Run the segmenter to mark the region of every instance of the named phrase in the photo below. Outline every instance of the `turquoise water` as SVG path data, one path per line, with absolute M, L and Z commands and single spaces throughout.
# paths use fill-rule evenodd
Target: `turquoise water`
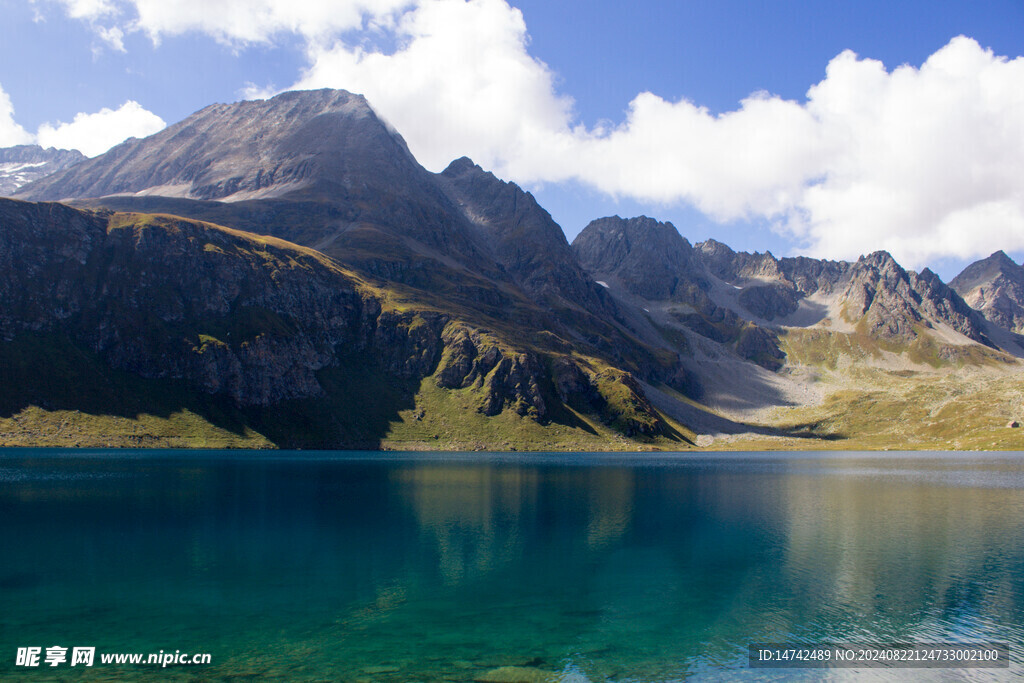
M 11 680 L 272 680 L 439 681 L 508 680 L 616 681 L 845 679 L 1010 680 L 1024 673 L 1024 457 L 1017 454 L 736 454 L 697 456 L 350 454 L 0 450 L 0 677 Z M 751 642 L 1009 641 L 1014 665 L 1008 670 L 862 672 L 747 668 L 747 647 Z M 18 646 L 95 646 L 98 652 L 209 652 L 212 664 L 164 669 L 128 664 L 28 669 L 14 666 Z

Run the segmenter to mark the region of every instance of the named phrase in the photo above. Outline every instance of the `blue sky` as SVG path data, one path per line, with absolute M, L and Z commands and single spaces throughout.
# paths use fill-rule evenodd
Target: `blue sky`
M 1002 247 L 1020 262 L 1024 246 L 1024 58 L 1024 3 L 1015 2 L 608 2 L 569 3 L 534 0 L 190 0 L 163 5 L 155 0 L 0 0 L 0 86 L 10 106 L 0 97 L 0 144 L 28 141 L 99 149 L 129 134 L 143 135 L 211 103 L 267 95 L 292 87 L 343 87 L 361 93 L 402 132 L 421 161 L 434 171 L 462 153 L 532 191 L 572 238 L 592 217 L 644 214 L 671 221 L 692 241 L 714 237 L 736 248 L 846 258 L 886 247 L 910 268 L 929 265 L 947 279 L 968 261 Z

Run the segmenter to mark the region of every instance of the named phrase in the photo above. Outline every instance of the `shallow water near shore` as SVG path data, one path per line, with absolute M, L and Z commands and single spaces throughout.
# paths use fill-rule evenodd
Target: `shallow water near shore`
M 1024 673 L 1024 456 L 1014 453 L 740 453 L 701 455 L 307 453 L 212 451 L 81 451 L 0 449 L 0 677 L 11 680 L 281 680 L 436 681 L 511 680 L 620 681 L 844 679 L 1009 680 Z M 1011 669 L 863 671 L 748 668 L 747 645 L 766 642 L 982 642 L 1010 643 Z M 199 666 L 102 665 L 17 668 L 17 647 L 96 647 L 97 653 L 210 652 L 212 663 Z

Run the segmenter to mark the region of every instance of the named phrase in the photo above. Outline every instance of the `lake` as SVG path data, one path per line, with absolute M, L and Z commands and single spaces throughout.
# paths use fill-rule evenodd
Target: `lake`
M 1024 457 L 1014 453 L 743 453 L 702 455 L 293 453 L 10 450 L 0 450 L 0 675 L 9 680 L 151 680 L 539 681 L 814 680 L 1007 680 L 1024 675 Z M 880 671 L 749 668 L 747 647 L 753 643 L 925 643 L 1009 642 L 1012 668 Z M 96 647 L 95 666 L 17 667 L 18 647 L 57 647 Z M 212 662 L 195 667 L 100 663 L 100 653 L 173 653 L 210 653 Z

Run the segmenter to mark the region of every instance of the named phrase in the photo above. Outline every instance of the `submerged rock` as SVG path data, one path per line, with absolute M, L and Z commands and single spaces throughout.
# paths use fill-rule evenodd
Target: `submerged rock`
M 533 667 L 515 666 L 503 666 L 489 671 L 475 678 L 475 683 L 554 683 L 561 680 L 561 675 L 555 672 L 547 671 Z

